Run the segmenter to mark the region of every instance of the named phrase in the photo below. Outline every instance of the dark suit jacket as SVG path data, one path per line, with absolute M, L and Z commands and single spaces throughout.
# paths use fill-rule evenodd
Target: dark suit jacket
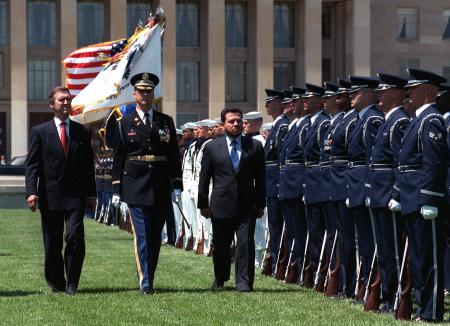
M 206 144 L 201 165 L 198 195 L 198 208 L 205 208 L 210 207 L 211 216 L 215 218 L 234 218 L 240 216 L 254 216 L 256 209 L 265 207 L 265 167 L 264 152 L 261 142 L 250 137 L 241 137 L 241 156 L 239 166 L 236 172 L 233 168 L 228 149 L 226 137 L 220 137 L 211 141 Z M 208 199 L 209 193 L 209 186 L 211 178 L 213 179 L 213 186 L 210 203 Z
M 54 120 L 53 119 L 31 129 L 29 146 L 26 164 L 26 196 L 39 195 L 39 209 L 62 210 L 84 208 L 87 197 L 96 197 L 96 192 L 93 155 L 90 131 L 82 125 L 70 120 L 69 133 L 69 148 L 67 158 L 64 153 Z

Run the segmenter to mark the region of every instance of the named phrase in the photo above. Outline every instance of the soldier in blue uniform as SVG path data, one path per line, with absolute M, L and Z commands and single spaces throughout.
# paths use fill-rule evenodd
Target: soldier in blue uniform
M 279 177 L 279 170 L 278 155 L 281 144 L 290 122 L 288 118 L 284 115 L 281 103 L 284 97 L 284 93 L 280 91 L 265 89 L 267 97 L 265 104 L 267 112 L 274 120 L 266 143 L 264 147 L 265 154 L 266 174 L 266 189 L 268 217 L 270 244 L 269 253 L 275 263 L 278 255 L 279 244 L 282 231 L 283 219 L 278 197 Z M 272 272 L 275 271 L 276 264 L 272 264 Z
M 293 93 L 292 98 L 292 102 L 294 109 L 294 113 L 296 117 L 290 124 L 279 152 L 280 175 L 279 188 L 279 198 L 285 220 L 288 239 L 294 239 L 294 244 L 293 257 L 291 261 L 296 263 L 298 276 L 302 265 L 307 228 L 304 206 L 302 200 L 303 194 L 303 181 L 305 168 L 303 158 L 303 143 L 309 124 L 309 116 L 304 110 L 303 104 L 301 96 L 305 93 L 305 89 L 292 86 L 291 88 Z M 288 242 L 288 247 L 292 248 L 292 242 Z
M 320 147 L 320 166 L 322 177 L 323 190 L 321 201 L 325 211 L 325 218 L 327 234 L 326 247 L 326 252 L 330 255 L 332 251 L 334 240 L 337 230 L 337 220 L 333 212 L 333 208 L 331 204 L 331 149 L 333 140 L 332 138 L 334 130 L 339 124 L 343 118 L 344 112 L 341 106 L 338 106 L 336 101 L 338 94 L 339 86 L 330 82 L 325 82 L 324 85 L 325 89 L 325 93 L 323 96 L 324 110 L 331 118 L 330 123 Z M 331 262 L 331 270 L 334 270 L 336 259 L 335 251 L 333 260 Z M 327 269 L 327 265 L 324 264 L 323 269 L 325 272 Z M 321 275 L 321 281 L 324 281 L 325 275 Z
M 348 158 L 348 139 L 354 128 L 359 115 L 356 110 L 351 108 L 349 93 L 351 88 L 351 82 L 344 79 L 338 79 L 339 85 L 340 86 L 337 92 L 336 103 L 340 110 L 345 112 L 341 122 L 332 130 L 330 159 L 331 163 L 330 180 L 330 193 L 332 212 L 331 218 L 337 221 L 338 237 L 338 251 L 340 262 L 340 276 L 342 295 L 346 297 L 350 297 L 354 295 L 355 281 L 355 229 L 353 221 L 349 214 L 349 210 L 345 204 L 345 200 L 347 195 L 345 190 L 347 186 Z
M 430 72 L 412 68 L 407 70 L 412 78 L 406 86 L 411 106 L 416 110 L 414 116 L 406 130 L 401 144 L 399 158 L 399 181 L 401 213 L 405 217 L 409 248 L 410 268 L 412 273 L 415 298 L 418 305 L 416 316 L 416 321 L 431 321 L 438 322 L 443 320 L 444 310 L 444 277 L 443 273 L 444 249 L 443 207 L 445 199 L 448 158 L 447 135 L 444 119 L 437 109 L 435 103 L 440 84 L 445 83 L 446 78 Z
M 367 201 L 372 211 L 377 240 L 378 264 L 381 276 L 383 307 L 380 309 L 384 312 L 393 312 L 395 296 L 400 275 L 403 245 L 401 241 L 403 234 L 403 219 L 394 212 L 391 212 L 388 208 L 389 201 L 396 196 L 393 192 L 398 193 L 393 187 L 398 177 L 398 159 L 400 143 L 406 128 L 410 120 L 408 115 L 403 109 L 403 104 L 406 94 L 404 87 L 407 83 L 406 79 L 391 75 L 379 73 L 380 85 L 376 90 L 378 95 L 379 107 L 385 115 L 385 120 L 379 128 L 373 147 L 369 168 L 369 197 Z
M 139 289 L 144 294 L 154 294 L 154 276 L 157 265 L 161 243 L 161 232 L 164 224 L 167 207 L 171 200 L 171 189 L 173 197 L 180 197 L 182 186 L 180 157 L 174 124 L 171 117 L 153 109 L 154 89 L 159 82 L 159 78 L 155 75 L 150 73 L 140 73 L 131 78 L 130 83 L 134 88 L 133 95 L 137 103 L 136 111 L 125 116 L 118 121 L 119 139 L 114 149 L 113 171 L 113 205 L 118 206 L 121 200 L 128 204 L 130 211 L 135 246 L 134 250 L 138 274 Z
M 370 185 L 368 179 L 369 159 L 372 153 L 372 148 L 377 132 L 383 121 L 383 115 L 376 106 L 377 100 L 375 89 L 379 83 L 378 79 L 369 77 L 353 76 L 349 76 L 352 84 L 351 99 L 352 106 L 358 113 L 358 117 L 353 131 L 348 139 L 348 144 L 349 166 L 347 183 L 348 187 L 347 191 L 348 198 L 347 202 L 353 220 L 356 226 L 359 254 L 361 258 L 359 273 L 359 280 L 362 286 L 366 288 L 375 246 L 374 241 L 374 231 L 368 208 L 366 205 L 365 200 L 369 192 Z
M 303 154 L 306 168 L 304 180 L 304 200 L 306 207 L 306 211 L 309 235 L 309 246 L 308 250 L 310 259 L 310 263 L 313 273 L 316 273 L 320 257 L 320 253 L 325 229 L 325 210 L 321 203 L 325 191 L 323 188 L 322 176 L 320 168 L 320 148 L 330 123 L 330 116 L 322 109 L 322 97 L 325 92 L 325 88 L 307 83 L 305 85 L 307 90 L 303 97 L 305 109 L 311 116 L 310 127 L 305 137 Z M 314 279 L 317 286 L 317 273 Z

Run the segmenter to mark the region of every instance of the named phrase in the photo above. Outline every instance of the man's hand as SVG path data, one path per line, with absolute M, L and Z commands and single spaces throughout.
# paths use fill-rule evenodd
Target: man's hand
M 209 207 L 205 208 L 202 208 L 200 209 L 201 215 L 205 217 L 207 220 L 210 216 L 210 211 Z
M 365 200 L 365 204 L 368 208 L 370 206 L 371 200 L 370 202 L 370 197 L 366 197 Z
M 388 208 L 392 211 L 394 212 L 397 211 L 401 211 L 401 204 L 395 200 L 393 199 L 391 199 L 388 204 Z
M 113 194 L 111 202 L 114 207 L 118 208 L 120 205 L 120 195 L 116 194 Z
M 264 214 L 264 208 L 258 208 L 256 212 L 256 218 L 261 218 Z
M 346 198 L 345 203 L 346 207 L 349 207 L 350 204 L 349 199 L 350 198 Z
M 86 206 L 88 210 L 95 211 L 96 207 L 96 197 L 91 197 L 87 198 L 87 201 Z
M 172 192 L 172 201 L 175 202 L 179 202 L 177 203 L 181 202 L 181 190 L 179 189 L 174 189 Z
M 425 205 L 423 205 L 420 212 L 424 219 L 428 220 L 432 220 L 436 218 L 438 215 L 438 208 L 433 206 Z
M 29 207 L 31 211 L 35 212 L 37 208 L 38 200 L 38 196 L 34 195 L 30 195 L 29 197 L 28 195 L 27 201 L 28 207 Z

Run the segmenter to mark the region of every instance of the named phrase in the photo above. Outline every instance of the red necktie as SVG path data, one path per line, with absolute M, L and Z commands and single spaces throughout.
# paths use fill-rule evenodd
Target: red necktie
M 66 122 L 62 121 L 60 125 L 61 129 L 61 134 L 60 136 L 61 142 L 65 155 L 67 155 L 68 150 L 68 146 L 67 135 L 65 129 Z

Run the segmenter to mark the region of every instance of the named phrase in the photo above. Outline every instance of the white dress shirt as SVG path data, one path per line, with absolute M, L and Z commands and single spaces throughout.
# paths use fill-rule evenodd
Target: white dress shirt
M 421 113 L 427 109 L 429 107 L 435 104 L 436 103 L 429 103 L 425 104 L 418 109 L 417 109 L 415 113 L 416 117 L 419 117 Z
M 241 136 L 239 136 L 235 138 L 233 138 L 227 135 L 226 138 L 228 149 L 228 151 L 231 158 L 231 151 L 233 147 L 233 145 L 231 145 L 231 142 L 234 140 L 236 140 L 236 149 L 238 154 L 239 160 L 241 157 Z
M 140 109 L 137 107 L 136 106 L 136 111 L 138 114 L 140 118 L 143 122 L 145 125 L 146 121 L 145 116 L 145 112 Z M 153 108 L 152 108 L 148 111 L 149 115 L 150 122 L 152 122 L 153 118 Z

